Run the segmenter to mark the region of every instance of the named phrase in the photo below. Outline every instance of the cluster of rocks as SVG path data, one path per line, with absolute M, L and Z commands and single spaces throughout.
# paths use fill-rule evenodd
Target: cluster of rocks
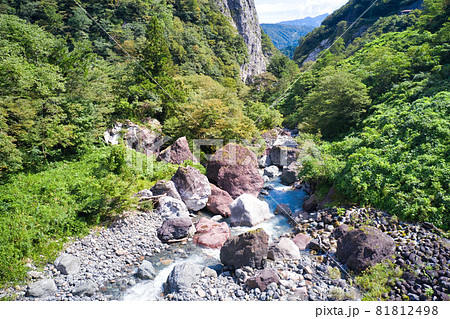
M 389 260 L 396 266 L 398 273 L 402 273 L 401 278 L 393 278 L 389 283 L 391 288 L 389 293 L 384 294 L 382 298 L 388 300 L 449 300 L 450 284 L 450 241 L 444 237 L 442 232 L 429 223 L 411 223 L 400 221 L 396 217 L 374 209 L 358 208 L 350 208 L 345 210 L 329 209 L 312 213 L 307 216 L 296 216 L 296 232 L 303 234 L 307 233 L 313 239 L 305 246 L 317 251 L 326 251 L 344 265 L 345 269 L 358 272 L 383 260 Z
M 298 181 L 298 177 L 299 167 L 296 161 L 300 151 L 297 142 L 290 136 L 290 132 L 279 130 L 273 130 L 262 134 L 267 147 L 265 152 L 258 160 L 259 167 L 264 169 L 263 176 L 266 182 L 272 177 L 280 176 L 281 182 L 287 185 L 291 185 Z
M 259 269 L 248 266 L 243 266 L 239 268 L 224 266 L 217 270 L 192 264 L 188 262 L 175 267 L 166 282 L 164 300 L 194 301 L 199 300 L 224 301 L 254 301 L 258 300 L 263 301 L 277 300 L 282 301 L 317 300 L 336 300 L 334 291 L 339 291 L 343 297 L 339 296 L 340 300 L 348 299 L 357 300 L 360 296 L 357 290 L 349 285 L 344 279 L 330 279 L 329 274 L 332 267 L 314 260 L 308 256 L 302 255 L 297 259 L 285 259 L 269 260 L 265 268 Z
M 356 300 L 361 297 L 358 290 L 349 284 L 350 273 L 358 273 L 389 258 L 403 273 L 402 278 L 392 279 L 392 290 L 382 298 L 393 300 L 448 300 L 449 286 L 449 244 L 431 224 L 406 224 L 382 212 L 362 208 L 317 210 L 321 206 L 312 195 L 304 204 L 305 211 L 292 213 L 287 205 L 279 204 L 274 213 L 286 216 L 293 225 L 292 232 L 270 241 L 269 236 L 263 229 L 257 229 L 232 237 L 230 227 L 240 226 L 253 227 L 274 216 L 267 203 L 257 198 L 267 181 L 280 176 L 284 183 L 290 185 L 297 182 L 296 158 L 299 151 L 293 138 L 282 132 L 269 132 L 266 138 L 267 150 L 259 159 L 247 148 L 232 142 L 221 148 L 211 157 L 204 175 L 191 166 L 180 166 L 170 181 L 159 181 L 151 189 L 138 192 L 141 201 L 152 201 L 157 205 L 154 211 L 127 213 L 109 228 L 92 231 L 87 237 L 75 241 L 52 263 L 39 272 L 30 265 L 30 284 L 11 288 L 7 293 L 15 293 L 20 300 L 116 300 L 130 287 L 142 280 L 153 280 L 158 273 L 151 261 L 156 257 L 164 265 L 169 265 L 177 243 L 191 241 L 194 245 L 220 250 L 220 265 L 212 268 L 186 262 L 175 266 L 165 282 L 163 299 L 170 300 Z M 142 145 L 150 145 L 152 137 L 146 132 L 142 133 L 134 124 L 128 123 L 109 132 L 107 138 L 114 142 L 125 128 L 125 138 L 130 147 L 142 151 Z M 185 138 L 181 138 L 164 151 L 156 150 L 153 154 L 166 161 L 177 163 L 190 159 L 195 161 Z M 188 258 L 187 246 L 177 249 L 178 257 Z M 147 142 L 133 143 L 140 133 L 148 138 Z M 207 210 L 212 218 L 197 216 L 200 210 Z M 331 200 L 335 191 L 331 189 L 326 200 Z M 169 254 L 168 258 L 159 257 L 165 253 Z

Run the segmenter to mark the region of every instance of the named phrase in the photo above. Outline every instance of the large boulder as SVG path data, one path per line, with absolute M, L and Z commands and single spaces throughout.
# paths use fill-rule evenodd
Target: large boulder
M 168 277 L 164 287 L 165 293 L 183 292 L 189 290 L 192 284 L 198 282 L 203 268 L 198 265 L 188 262 L 183 263 L 175 265 Z
M 55 282 L 51 279 L 44 279 L 34 283 L 29 286 L 27 292 L 27 296 L 38 298 L 42 298 L 52 296 L 56 295 L 57 289 Z
M 249 278 L 246 282 L 247 286 L 251 289 L 259 288 L 260 290 L 261 291 L 265 291 L 267 288 L 269 284 L 274 283 L 278 284 L 280 283 L 280 279 L 277 272 L 273 269 L 263 269 L 257 271 L 254 277 Z
M 263 168 L 271 166 L 272 162 L 271 163 L 270 156 L 268 155 L 263 155 L 262 157 L 258 159 L 258 164 L 260 168 Z
M 162 225 L 162 226 L 157 229 L 157 235 L 159 239 L 163 242 L 174 242 L 186 239 L 190 235 L 191 235 L 196 231 L 192 228 L 193 226 L 192 222 L 190 218 L 174 218 L 176 219 L 165 220 Z
M 337 194 L 335 189 L 334 186 L 332 186 L 323 200 L 319 203 L 317 208 L 319 209 L 323 209 L 327 206 L 332 206 L 333 203 L 337 201 Z
M 199 162 L 194 156 L 191 151 L 186 137 L 182 137 L 177 139 L 173 144 L 161 152 L 158 157 L 158 160 L 163 161 L 167 163 L 177 164 L 181 164 L 187 160 L 191 160 L 194 162 Z
M 292 211 L 290 208 L 287 204 L 278 204 L 276 207 L 274 214 L 276 215 L 280 215 L 288 217 L 291 217 L 292 215 Z
M 349 269 L 357 271 L 361 271 L 380 262 L 394 254 L 396 246 L 394 240 L 389 236 L 376 228 L 367 226 L 364 226 L 350 231 L 338 239 L 337 245 L 336 256 L 341 263 L 346 263 Z
M 293 240 L 289 239 L 290 238 L 282 237 L 279 242 L 269 250 L 268 254 L 268 258 L 272 259 L 273 260 L 283 260 L 296 259 L 300 259 L 300 253 L 299 249 Z
M 55 260 L 54 264 L 57 270 L 61 272 L 62 274 L 67 275 L 73 275 L 79 272 L 81 266 L 81 262 L 79 258 L 69 254 L 62 254 Z
M 309 235 L 300 233 L 301 234 L 297 234 L 293 239 L 293 241 L 300 250 L 305 250 L 312 238 Z
M 270 149 L 270 153 L 269 153 L 272 164 L 272 165 L 283 166 L 288 166 L 296 161 L 298 156 L 299 150 L 291 147 L 281 146 L 274 146 Z
M 176 188 L 182 199 L 190 211 L 198 211 L 202 209 L 206 206 L 208 199 L 211 194 L 211 189 L 210 184 L 206 176 L 202 174 L 199 170 L 189 166 L 185 167 L 179 167 L 177 171 L 171 179 L 175 185 Z
M 264 184 L 264 180 L 258 171 L 258 164 L 256 156 L 252 151 L 245 147 L 234 143 L 229 143 L 220 149 L 211 157 L 207 167 L 207 178 L 222 189 L 227 191 L 234 199 L 245 193 L 251 194 L 258 196 Z
M 288 185 L 294 184 L 298 179 L 299 170 L 298 166 L 295 161 L 288 166 L 284 166 L 281 175 L 280 179 L 283 184 Z
M 219 223 L 207 218 L 203 217 L 195 224 L 196 232 L 193 238 L 194 243 L 210 248 L 216 249 L 222 247 L 223 245 L 230 236 L 230 230 L 227 223 L 223 222 Z
M 219 188 L 213 184 L 210 184 L 211 190 L 211 194 L 209 197 L 206 207 L 210 212 L 216 215 L 220 215 L 223 217 L 229 217 L 231 214 L 229 206 L 233 202 L 233 198 L 225 191 Z
M 273 144 L 273 146 L 280 146 L 287 147 L 296 148 L 298 147 L 298 143 L 294 140 L 294 138 L 288 135 L 279 135 L 276 139 Z
M 270 177 L 268 178 L 273 178 L 280 175 L 279 168 L 277 166 L 273 165 L 265 168 L 264 169 L 264 175 Z
M 350 230 L 348 225 L 347 224 L 343 224 L 333 230 L 332 235 L 335 239 L 338 239 L 346 235 Z
M 122 134 L 127 146 L 127 147 L 150 156 L 151 155 L 158 155 L 161 147 L 164 143 L 164 138 L 160 132 L 160 123 L 156 120 L 150 120 L 149 123 L 152 128 L 150 129 L 135 124 L 129 121 L 125 121 L 124 123 L 116 123 L 113 128 L 104 133 L 104 138 L 106 142 L 114 145 L 119 143 Z
M 169 181 L 161 180 L 156 182 L 156 183 L 150 190 L 153 196 L 158 196 L 165 195 L 171 197 L 172 197 L 181 201 L 182 200 L 173 182 L 174 181 Z
M 230 206 L 231 215 L 230 216 L 230 225 L 234 227 L 235 226 L 245 226 L 252 227 L 264 221 L 273 217 L 270 211 L 268 203 L 260 200 L 254 196 L 249 194 L 243 194 L 233 201 L 233 202 Z
M 317 208 L 318 204 L 316 200 L 316 198 L 315 194 L 313 194 L 307 198 L 304 202 L 302 207 L 305 212 L 312 212 Z
M 165 196 L 158 199 L 158 206 L 156 212 L 161 216 L 163 220 L 178 218 L 190 218 L 188 209 L 184 202 L 178 199 L 171 197 Z
M 226 241 L 220 252 L 220 259 L 222 264 L 237 269 L 245 266 L 249 266 L 253 268 L 258 268 L 260 269 L 265 267 L 267 259 L 269 236 L 263 229 L 259 228 L 230 238 Z

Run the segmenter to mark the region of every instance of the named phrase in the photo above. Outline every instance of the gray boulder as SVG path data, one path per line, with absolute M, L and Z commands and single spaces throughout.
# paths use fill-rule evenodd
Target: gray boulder
M 92 296 L 98 291 L 98 287 L 96 283 L 90 280 L 88 280 L 77 287 L 72 291 L 73 295 L 81 296 L 82 297 L 86 295 L 87 296 Z
M 298 146 L 297 142 L 291 136 L 287 135 L 279 135 L 273 144 L 273 146 L 281 146 L 286 147 L 297 148 Z
M 182 292 L 190 289 L 192 284 L 198 282 L 203 269 L 203 267 L 189 262 L 184 263 L 175 265 L 173 269 L 169 275 L 166 281 L 164 289 L 166 293 Z
M 158 199 L 158 207 L 156 211 L 164 220 L 179 218 L 190 218 L 188 209 L 183 201 L 176 199 L 172 197 L 167 197 L 165 196 Z
M 318 204 L 316 200 L 316 198 L 315 194 L 313 194 L 305 200 L 303 204 L 303 208 L 305 212 L 311 212 L 315 210 L 317 208 Z
M 264 175 L 270 177 L 268 178 L 273 178 L 279 175 L 280 175 L 280 173 L 278 167 L 274 165 L 264 168 Z
M 263 155 L 262 157 L 258 159 L 258 164 L 260 168 L 262 168 L 269 167 L 272 163 L 269 155 Z
M 289 206 L 285 204 L 278 204 L 276 207 L 274 214 L 276 215 L 280 215 L 288 217 L 291 217 L 292 213 L 292 212 Z
M 388 235 L 376 228 L 367 226 L 362 227 L 349 231 L 344 235 L 338 239 L 337 245 L 336 256 L 341 263 L 346 263 L 349 269 L 356 271 L 362 271 L 369 267 L 374 265 L 390 257 L 394 254 L 396 247 L 394 240 Z
M 181 198 L 173 182 L 171 181 L 159 180 L 161 181 L 156 182 L 156 183 L 151 189 L 153 196 L 159 196 L 164 195 L 175 198 L 176 199 L 181 200 Z
M 280 179 L 283 184 L 290 185 L 295 183 L 298 179 L 299 169 L 296 163 L 292 163 L 288 166 L 284 166 L 281 175 Z
M 175 219 L 165 220 L 162 225 L 162 226 L 157 229 L 157 235 L 159 239 L 163 242 L 173 242 L 182 240 L 195 233 L 195 229 L 190 218 L 173 218 Z
M 283 237 L 278 243 L 269 250 L 268 254 L 268 258 L 272 259 L 273 260 L 283 260 L 296 259 L 300 259 L 300 252 L 298 247 L 293 240 L 289 239 L 290 238 Z
M 175 186 L 182 199 L 190 211 L 198 211 L 202 209 L 207 205 L 208 199 L 211 194 L 211 189 L 210 184 L 207 177 L 198 170 L 190 166 L 185 167 L 179 167 L 177 171 L 171 179 Z
M 296 161 L 298 156 L 299 150 L 294 148 L 283 146 L 273 146 L 270 151 L 270 157 L 272 164 L 272 165 L 281 166 L 288 166 L 292 163 Z
M 245 226 L 252 227 L 264 221 L 273 217 L 273 216 L 270 212 L 269 205 L 265 202 L 260 200 L 254 196 L 249 194 L 243 194 L 233 201 L 230 206 L 230 226 Z
M 269 235 L 262 229 L 261 228 L 253 230 L 228 239 L 222 247 L 220 251 L 220 259 L 222 264 L 237 269 L 247 266 L 260 269 L 265 267 L 267 260 Z
M 155 269 L 150 261 L 144 260 L 138 268 L 137 267 L 136 276 L 138 277 L 145 280 L 155 278 L 156 274 L 156 270 Z
M 76 257 L 68 254 L 62 254 L 55 260 L 54 264 L 57 270 L 61 272 L 62 274 L 67 275 L 73 275 L 79 272 L 81 265 L 80 259 Z
M 34 283 L 29 286 L 27 292 L 27 296 L 38 298 L 53 296 L 57 293 L 57 288 L 55 282 L 51 279 L 44 279 Z

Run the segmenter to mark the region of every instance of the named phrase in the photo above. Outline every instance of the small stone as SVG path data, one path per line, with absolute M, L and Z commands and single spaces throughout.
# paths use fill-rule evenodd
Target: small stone
M 196 292 L 199 296 L 200 298 L 204 298 L 206 297 L 206 293 L 203 289 L 199 288 L 196 290 Z

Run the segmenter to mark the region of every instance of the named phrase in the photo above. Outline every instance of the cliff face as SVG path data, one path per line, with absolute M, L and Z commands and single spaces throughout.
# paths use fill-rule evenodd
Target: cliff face
M 267 63 L 267 59 L 263 54 L 261 42 L 261 31 L 255 5 L 254 0 L 219 0 L 218 3 L 220 9 L 225 16 L 229 18 L 230 22 L 236 29 L 243 38 L 246 45 L 249 57 L 247 62 L 241 66 L 241 79 L 245 82 L 251 82 L 254 77 L 266 71 Z

